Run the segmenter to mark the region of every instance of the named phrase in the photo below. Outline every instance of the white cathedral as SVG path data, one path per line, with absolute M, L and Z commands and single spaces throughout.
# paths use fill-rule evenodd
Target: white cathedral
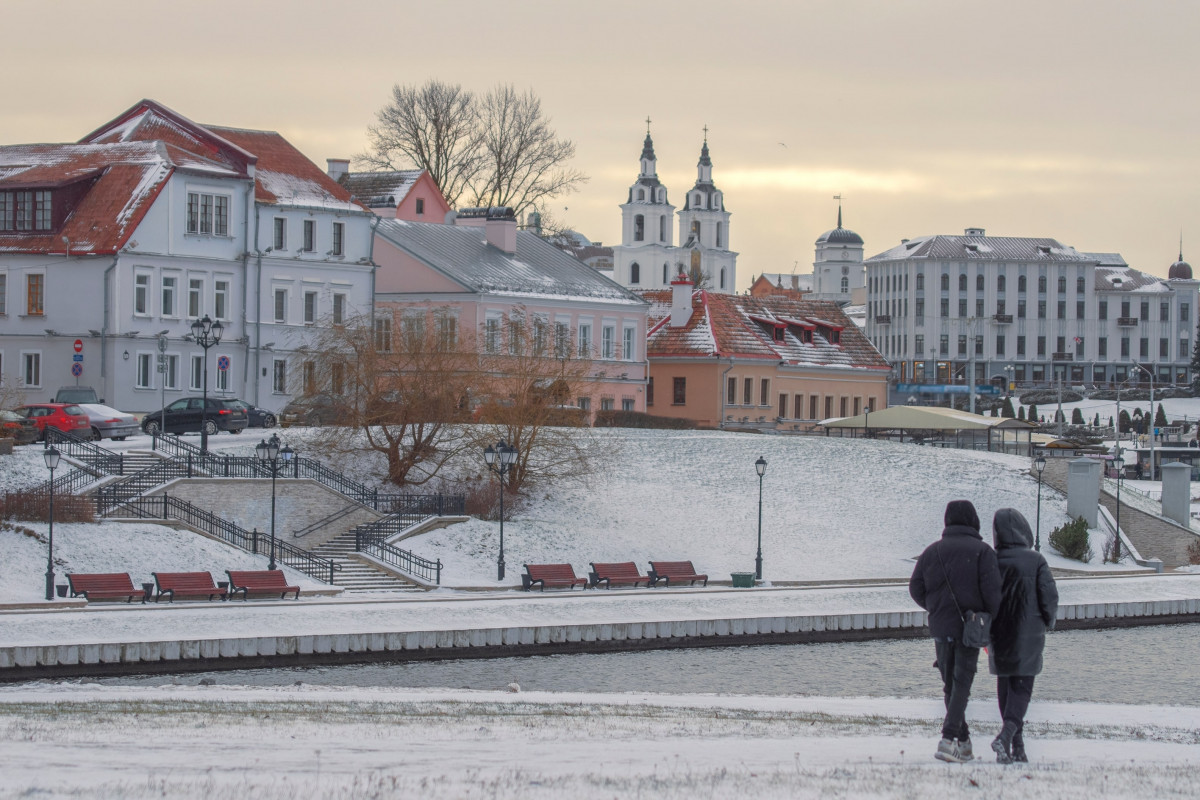
M 706 136 L 701 150 L 696 183 L 686 194 L 683 209 L 678 212 L 680 246 L 673 245 L 672 218 L 676 209 L 668 201 L 667 190 L 658 180 L 652 139 L 648 130 L 641 155 L 639 177 L 630 189 L 627 202 L 620 206 L 622 214 L 622 243 L 613 247 L 613 280 L 630 289 L 654 289 L 667 287 L 679 272 L 706 275 L 708 290 L 735 294 L 737 253 L 729 249 L 729 213 L 724 208 L 723 195 L 712 181 L 712 166 Z

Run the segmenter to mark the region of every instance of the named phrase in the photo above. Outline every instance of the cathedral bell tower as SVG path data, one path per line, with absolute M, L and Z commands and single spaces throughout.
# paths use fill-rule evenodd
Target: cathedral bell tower
M 620 206 L 622 214 L 622 229 L 621 244 L 614 247 L 614 280 L 628 288 L 645 289 L 667 286 L 674 273 L 669 252 L 672 248 L 673 234 L 672 225 L 675 209 L 668 201 L 667 190 L 659 181 L 656 170 L 657 160 L 647 118 L 647 131 L 640 158 L 639 174 L 635 182 L 630 188 L 627 202 Z
M 716 292 L 734 293 L 736 284 L 736 253 L 729 250 L 729 213 L 725 210 L 722 192 L 716 187 L 712 177 L 712 165 L 705 127 L 705 137 L 697 167 L 697 181 L 687 193 L 683 209 L 679 213 L 679 228 L 680 248 L 686 251 L 681 263 L 693 272 L 700 271 L 707 279 L 707 287 Z

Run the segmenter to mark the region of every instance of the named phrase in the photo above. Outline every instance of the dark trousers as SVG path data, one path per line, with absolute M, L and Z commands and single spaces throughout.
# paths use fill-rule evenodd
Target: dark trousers
M 942 731 L 943 738 L 965 741 L 969 740 L 969 730 L 965 718 L 965 713 L 977 668 L 979 649 L 965 646 L 958 642 L 939 639 L 935 639 L 937 666 L 942 677 L 946 710 Z
M 1018 732 L 1022 732 L 1024 717 L 1031 700 L 1034 683 L 1034 676 L 997 676 L 997 694 L 1002 720 L 1006 722 L 1011 721 L 1016 723 Z

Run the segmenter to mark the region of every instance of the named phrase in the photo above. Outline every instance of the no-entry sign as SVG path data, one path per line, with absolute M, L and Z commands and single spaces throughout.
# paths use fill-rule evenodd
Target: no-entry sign
M 83 348 L 83 343 L 81 339 L 76 339 L 73 345 L 75 353 L 81 353 Z

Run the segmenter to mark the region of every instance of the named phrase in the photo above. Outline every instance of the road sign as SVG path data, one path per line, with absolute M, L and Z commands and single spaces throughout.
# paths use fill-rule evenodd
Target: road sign
M 72 356 L 73 362 L 78 363 L 82 363 L 84 359 L 83 355 L 77 353 Z
M 230 364 L 230 360 L 228 356 L 220 356 L 217 361 L 217 366 L 220 371 L 228 371 Z
M 76 339 L 73 345 L 75 353 L 81 353 L 83 348 L 83 343 L 81 339 Z
M 77 378 L 81 376 L 83 371 L 82 364 L 77 362 L 72 364 L 71 371 L 72 375 Z

